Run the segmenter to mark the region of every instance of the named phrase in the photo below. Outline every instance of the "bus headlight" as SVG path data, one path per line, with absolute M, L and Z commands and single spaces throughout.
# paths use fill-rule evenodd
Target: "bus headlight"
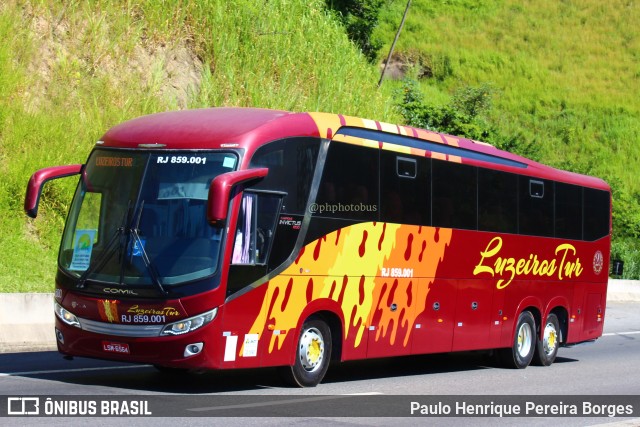
M 75 315 L 64 308 L 56 302 L 54 304 L 54 309 L 55 313 L 59 319 L 68 325 L 73 326 L 80 328 L 80 323 Z
M 173 335 L 179 335 L 187 333 L 199 328 L 211 322 L 216 316 L 217 312 L 217 308 L 199 315 L 172 323 L 166 325 L 160 334 L 160 336 Z

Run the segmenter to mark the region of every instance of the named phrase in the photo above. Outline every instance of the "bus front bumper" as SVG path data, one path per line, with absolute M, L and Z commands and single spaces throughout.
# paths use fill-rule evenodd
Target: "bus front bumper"
M 168 367 L 191 369 L 215 369 L 219 367 L 216 361 L 216 347 L 213 342 L 215 326 L 211 323 L 195 330 L 179 335 L 157 336 L 131 336 L 113 335 L 88 331 L 66 324 L 56 317 L 55 322 L 55 333 L 59 352 L 65 355 L 120 361 L 150 364 Z

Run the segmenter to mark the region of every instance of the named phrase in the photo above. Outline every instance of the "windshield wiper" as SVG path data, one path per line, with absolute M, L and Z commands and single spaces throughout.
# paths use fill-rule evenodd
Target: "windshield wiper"
M 157 273 L 153 265 L 150 260 L 146 251 L 143 243 L 139 235 L 139 227 L 142 213 L 144 205 L 144 200 L 142 200 L 140 206 L 136 219 L 135 227 L 130 228 L 130 232 L 133 236 L 135 240 L 135 244 L 139 247 L 142 257 L 144 263 L 154 284 L 163 295 L 168 295 L 168 292 L 164 288 L 161 283 Z M 133 246 L 132 251 L 133 253 Z
M 121 225 L 116 230 L 107 244 L 105 249 L 95 263 L 87 268 L 79 278 L 75 288 L 84 289 L 88 276 L 93 272 L 101 270 L 109 259 L 113 256 L 113 251 L 116 247 L 120 247 L 123 245 L 119 245 L 113 248 L 114 245 L 125 232 L 129 216 L 131 212 L 131 200 L 129 200 L 127 209 L 123 218 Z

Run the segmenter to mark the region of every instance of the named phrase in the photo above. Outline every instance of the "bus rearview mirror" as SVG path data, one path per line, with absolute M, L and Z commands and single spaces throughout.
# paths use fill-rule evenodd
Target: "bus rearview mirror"
M 82 165 L 76 164 L 74 165 L 59 166 L 46 168 L 36 171 L 31 177 L 28 184 L 24 204 L 25 213 L 32 218 L 36 218 L 38 210 L 40 196 L 45 183 L 52 180 L 79 174 L 82 169 Z
M 215 225 L 223 223 L 226 219 L 228 214 L 228 207 L 232 191 L 239 185 L 246 186 L 265 177 L 268 172 L 267 168 L 252 169 L 230 172 L 222 174 L 214 178 L 209 188 L 207 212 L 207 219 L 210 224 Z

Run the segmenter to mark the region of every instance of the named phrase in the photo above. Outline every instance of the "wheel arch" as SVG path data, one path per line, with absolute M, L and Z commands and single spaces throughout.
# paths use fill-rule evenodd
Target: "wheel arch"
M 300 333 L 304 322 L 313 317 L 319 318 L 326 323 L 330 330 L 332 339 L 332 352 L 331 361 L 342 361 L 342 352 L 345 323 L 341 307 L 333 300 L 324 299 L 322 300 L 317 300 L 308 305 L 302 312 L 298 321 L 295 334 L 296 338 Z M 291 362 L 293 362 L 293 353 L 292 358 Z
M 515 333 L 517 324 L 517 320 L 521 313 L 525 311 L 529 311 L 533 315 L 536 325 L 536 333 L 540 332 L 539 331 L 539 327 L 541 323 L 542 315 L 542 305 L 539 299 L 533 297 L 529 297 L 522 300 L 513 316 L 514 320 L 510 336 L 512 339 Z
M 319 318 L 327 324 L 331 332 L 332 349 L 331 360 L 332 362 L 341 361 L 343 337 L 343 329 L 342 322 L 338 315 L 332 311 L 325 310 L 316 312 L 309 316 L 308 318 L 315 317 Z
M 568 335 L 569 319 L 569 313 L 567 308 L 563 305 L 557 305 L 549 310 L 547 314 L 555 314 L 558 320 L 560 328 L 560 342 L 564 344 L 566 341 Z

